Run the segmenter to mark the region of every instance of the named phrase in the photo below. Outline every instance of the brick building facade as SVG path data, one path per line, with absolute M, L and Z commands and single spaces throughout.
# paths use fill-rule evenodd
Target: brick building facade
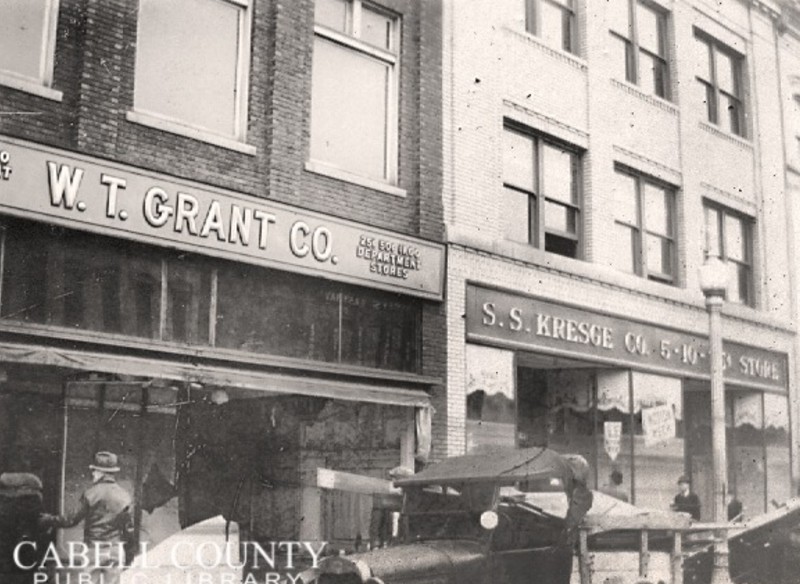
M 285 0 L 157 1 L 38 0 L 10 5 L 0 23 L 0 112 L 2 267 L 0 422 L 0 472 L 25 470 L 38 474 L 45 482 L 45 507 L 55 513 L 73 505 L 89 477 L 86 467 L 94 451 L 107 448 L 121 454 L 121 482 L 135 494 L 140 539 L 157 542 L 181 527 L 217 514 L 238 521 L 246 536 L 264 539 L 323 539 L 348 548 L 369 537 L 370 496 L 319 489 L 318 468 L 386 478 L 388 469 L 428 455 L 430 408 L 436 409 L 435 424 L 446 424 L 443 282 L 444 257 L 441 188 L 441 19 L 439 3 Z
M 585 455 L 595 467 L 594 485 L 602 489 L 614 469 L 623 472 L 623 488 L 638 506 L 668 508 L 679 475 L 690 475 L 707 519 L 711 511 L 708 321 L 697 273 L 708 255 L 724 259 L 731 275 L 723 315 L 730 491 L 743 502 L 748 516 L 758 515 L 793 494 L 797 476 L 796 411 L 797 346 L 794 236 L 789 218 L 798 216 L 784 177 L 791 186 L 797 137 L 783 137 L 796 73 L 796 30 L 787 17 L 790 8 L 768 2 L 681 0 L 625 0 L 598 3 L 568 0 L 444 3 L 444 207 L 448 246 L 447 294 L 448 358 L 448 454 L 495 445 L 541 444 Z

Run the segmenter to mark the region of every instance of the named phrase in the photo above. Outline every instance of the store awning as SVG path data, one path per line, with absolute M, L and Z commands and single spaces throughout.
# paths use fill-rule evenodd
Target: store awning
M 58 367 L 85 371 L 199 383 L 205 385 L 286 394 L 291 394 L 429 409 L 430 399 L 427 393 L 418 389 L 381 385 L 379 381 L 364 383 L 334 380 L 300 375 L 289 375 L 244 368 L 237 364 L 235 368 L 216 365 L 188 363 L 165 359 L 151 359 L 126 355 L 11 343 L 0 343 L 0 362 L 5 362 Z

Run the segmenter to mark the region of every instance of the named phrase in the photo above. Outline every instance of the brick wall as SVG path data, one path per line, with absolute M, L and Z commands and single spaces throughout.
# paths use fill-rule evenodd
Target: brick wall
M 0 110 L 26 113 L 0 116 L 0 133 L 256 196 L 273 199 L 296 206 L 435 241 L 443 238 L 441 115 L 441 3 L 410 0 L 383 0 L 376 3 L 398 14 L 401 24 L 401 50 L 399 64 L 399 186 L 407 192 L 403 197 L 308 172 L 304 167 L 309 155 L 314 0 L 253 0 L 246 144 L 255 148 L 255 155 L 129 121 L 125 115 L 133 109 L 138 11 L 137 0 L 60 0 L 53 85 L 64 97 L 58 101 L 0 85 Z M 445 371 L 443 305 L 437 302 L 423 302 L 423 373 L 443 378 Z M 434 400 L 441 400 L 443 385 L 434 389 Z M 445 419 L 447 407 L 440 407 L 438 419 Z

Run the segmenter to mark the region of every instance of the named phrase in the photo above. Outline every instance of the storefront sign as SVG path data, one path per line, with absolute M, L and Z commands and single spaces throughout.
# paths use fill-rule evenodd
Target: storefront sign
M 470 285 L 467 289 L 467 338 L 471 340 L 541 352 L 688 377 L 708 378 L 710 373 L 709 344 L 707 338 L 655 325 L 641 323 L 543 300 Z M 724 375 L 727 383 L 773 389 L 786 389 L 788 365 L 786 354 L 724 341 Z
M 622 429 L 622 423 L 617 421 L 606 421 L 604 424 L 604 447 L 607 454 L 612 461 L 616 461 L 617 458 L 620 452 Z
M 0 211 L 19 216 L 44 220 L 69 227 L 204 253 L 241 261 L 401 292 L 427 298 L 442 299 L 444 250 L 442 245 L 328 216 L 297 209 L 287 205 L 175 179 L 168 176 L 0 137 Z
M 641 409 L 642 421 L 642 426 L 644 437 L 644 446 L 651 446 L 668 440 L 676 436 L 676 426 L 674 413 L 671 405 L 661 405 L 653 407 L 645 408 Z

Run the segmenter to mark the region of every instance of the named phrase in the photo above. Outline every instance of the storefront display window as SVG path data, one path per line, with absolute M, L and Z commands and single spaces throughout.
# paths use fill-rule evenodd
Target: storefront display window
M 421 301 L 401 295 L 271 269 L 215 260 L 27 222 L 9 220 L 3 231 L 2 294 L 0 301 L 0 317 L 3 321 L 32 323 L 80 331 L 94 331 L 187 345 L 212 347 L 307 360 L 413 373 L 420 370 Z
M 0 316 L 4 319 L 85 330 L 102 331 L 152 339 L 158 337 L 161 294 L 161 262 L 145 248 L 118 240 L 86 235 L 32 223 L 24 223 L 5 228 L 2 288 L 3 292 Z
M 596 433 L 594 441 L 597 479 L 597 488 L 606 493 L 619 492 L 619 499 L 624 494 L 628 501 L 633 501 L 632 482 L 632 441 L 630 406 L 631 373 L 626 370 L 597 371 L 597 392 Z M 616 486 L 611 477 L 615 470 L 619 474 L 620 484 Z
M 513 352 L 467 344 L 466 351 L 467 377 L 467 415 L 466 426 L 467 452 L 478 451 L 486 447 L 497 446 L 516 446 L 517 420 L 514 373 Z
M 521 446 L 547 446 L 560 452 L 580 454 L 590 461 L 594 461 L 594 449 L 592 444 L 593 428 L 593 371 L 563 369 L 534 369 L 520 366 L 517 370 L 519 403 L 518 412 L 518 420 Z
M 761 392 L 736 391 L 726 396 L 726 406 L 728 410 L 728 457 L 730 489 L 742 504 L 745 515 L 751 517 L 765 512 L 766 467 L 763 422 L 763 396 Z
M 791 487 L 791 456 L 789 444 L 789 421 L 788 402 L 785 395 L 764 393 L 765 440 L 766 444 L 767 474 L 768 479 L 766 483 L 767 495 L 767 500 L 770 506 L 784 502 L 792 496 Z
M 683 421 L 682 384 L 681 379 L 634 372 L 632 376 L 634 400 L 634 454 L 635 504 L 639 506 L 663 510 L 669 510 L 676 492 L 676 480 L 685 472 L 684 461 L 685 446 Z

